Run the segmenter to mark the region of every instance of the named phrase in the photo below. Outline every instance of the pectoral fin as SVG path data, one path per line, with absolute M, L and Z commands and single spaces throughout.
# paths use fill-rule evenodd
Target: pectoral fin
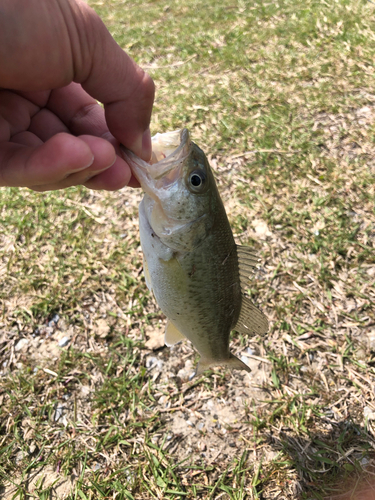
M 252 252 L 249 247 L 237 245 L 237 252 L 239 264 L 239 269 L 242 297 L 241 309 L 238 321 L 234 329 L 239 332 L 245 334 L 264 334 L 268 331 L 269 325 L 266 317 L 251 301 L 245 294 L 249 279 L 259 260 L 256 254 Z
M 171 321 L 168 321 L 165 331 L 165 344 L 169 347 L 179 342 L 180 341 L 185 339 L 185 337 L 174 325 Z

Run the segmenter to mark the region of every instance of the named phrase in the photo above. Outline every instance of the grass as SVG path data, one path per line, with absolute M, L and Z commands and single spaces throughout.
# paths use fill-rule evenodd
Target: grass
M 149 341 L 162 338 L 164 318 L 150 296 L 143 280 L 136 208 L 142 194 L 128 189 L 115 193 L 92 192 L 79 187 L 60 192 L 40 194 L 21 189 L 0 190 L 0 306 L 0 498 L 26 498 L 30 492 L 39 498 L 195 499 L 364 498 L 374 486 L 375 406 L 374 395 L 375 306 L 375 181 L 374 7 L 371 2 L 338 0 L 329 4 L 321 0 L 264 2 L 134 1 L 130 6 L 116 0 L 91 2 L 119 43 L 154 77 L 158 89 L 152 123 L 153 133 L 186 126 L 210 158 L 237 240 L 255 248 L 262 260 L 248 291 L 270 318 L 271 328 L 265 338 L 232 336 L 232 351 L 250 356 L 251 376 L 219 369 L 188 381 L 197 357 L 187 343 L 169 350 Z

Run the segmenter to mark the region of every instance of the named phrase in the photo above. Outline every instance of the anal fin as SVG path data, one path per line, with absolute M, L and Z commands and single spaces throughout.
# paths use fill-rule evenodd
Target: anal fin
M 180 341 L 185 339 L 185 336 L 177 329 L 173 323 L 169 320 L 166 326 L 164 340 L 165 340 L 165 344 L 169 347 L 179 342 Z

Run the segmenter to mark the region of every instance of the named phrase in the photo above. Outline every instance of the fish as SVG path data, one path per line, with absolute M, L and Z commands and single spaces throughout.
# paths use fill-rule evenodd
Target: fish
M 211 168 L 204 152 L 191 140 L 189 130 L 185 129 L 155 135 L 152 139 L 152 156 L 149 162 L 144 161 L 122 146 L 122 154 L 145 193 L 139 207 L 139 223 L 141 247 L 143 252 L 143 266 L 146 284 L 167 319 L 164 339 L 166 346 L 171 346 L 184 339 L 189 339 L 200 355 L 196 375 L 215 366 L 222 366 L 232 369 L 251 371 L 247 365 L 229 351 L 229 343 L 231 330 L 247 335 L 267 333 L 269 327 L 267 318 L 251 301 L 245 292 L 250 278 L 259 261 L 257 255 L 248 247 L 236 244 L 224 206 Z

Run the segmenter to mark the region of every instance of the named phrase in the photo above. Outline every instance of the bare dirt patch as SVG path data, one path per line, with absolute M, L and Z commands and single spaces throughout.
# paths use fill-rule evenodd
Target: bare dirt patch
M 0 497 L 4 500 L 11 500 L 26 493 L 30 498 L 40 498 L 39 493 L 42 491 L 49 492 L 48 498 L 63 500 L 73 493 L 74 488 L 77 478 L 73 475 L 65 477 L 51 467 L 49 466 L 45 466 L 24 475 L 14 478 L 13 477 L 14 484 L 10 483 L 5 483 L 4 487 L 0 487 Z

